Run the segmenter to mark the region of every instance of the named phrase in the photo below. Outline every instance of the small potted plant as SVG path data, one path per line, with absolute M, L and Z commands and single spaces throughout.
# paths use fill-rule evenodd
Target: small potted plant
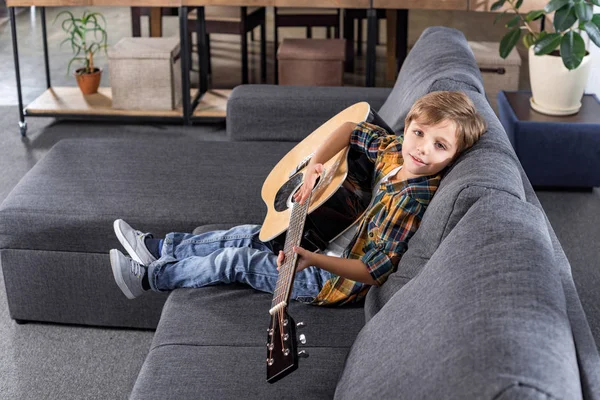
M 521 38 L 529 53 L 529 66 L 532 95 L 530 102 L 532 109 L 542 113 L 552 115 L 569 115 L 579 112 L 590 69 L 590 56 L 581 33 L 585 32 L 593 44 L 600 47 L 600 14 L 593 14 L 593 5 L 600 6 L 600 0 L 550 0 L 542 10 L 535 10 L 523 15 L 518 12 L 524 0 L 499 0 L 492 5 L 491 10 L 495 11 L 505 7 L 503 14 L 509 13 L 514 14 L 505 26 L 510 30 L 502 39 L 500 45 L 500 56 L 505 59 Z M 554 12 L 553 24 L 554 32 L 535 32 L 530 23 Z
M 61 23 L 61 27 L 68 37 L 60 44 L 70 43 L 74 55 L 69 62 L 67 69 L 67 74 L 69 74 L 73 62 L 80 62 L 83 66 L 75 70 L 74 74 L 80 89 L 84 95 L 96 93 L 100 84 L 102 69 L 98 67 L 94 66 L 94 55 L 99 51 L 103 49 L 106 55 L 107 46 L 106 21 L 102 14 L 98 12 L 90 12 L 86 10 L 80 18 L 76 18 L 70 11 L 62 11 L 56 16 L 55 23 L 61 16 L 65 16 Z

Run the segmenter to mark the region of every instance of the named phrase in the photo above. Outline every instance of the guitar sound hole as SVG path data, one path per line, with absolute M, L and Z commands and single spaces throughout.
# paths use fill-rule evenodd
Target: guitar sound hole
M 275 197 L 274 203 L 274 207 L 277 212 L 282 212 L 286 210 L 290 207 L 293 202 L 292 197 L 301 186 L 303 181 L 303 173 L 298 173 L 293 176 L 280 188 Z M 322 177 L 318 176 L 315 184 L 315 188 L 317 186 L 321 178 Z
M 274 203 L 274 207 L 277 212 L 282 212 L 288 209 L 291 202 L 291 197 L 301 185 L 303 180 L 303 173 L 297 173 L 288 180 L 278 191 L 275 197 Z

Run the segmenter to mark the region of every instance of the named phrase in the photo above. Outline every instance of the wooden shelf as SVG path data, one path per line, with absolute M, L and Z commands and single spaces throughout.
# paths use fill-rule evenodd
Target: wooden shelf
M 226 118 L 226 110 L 227 102 L 232 91 L 231 89 L 213 89 L 206 92 L 202 97 L 198 105 L 194 111 L 193 117 L 201 117 L 222 118 Z
M 26 115 L 40 116 L 45 115 L 70 115 L 74 114 L 96 116 L 136 116 L 159 117 L 183 117 L 183 111 L 181 106 L 174 110 L 121 110 L 112 108 L 112 93 L 111 88 L 101 87 L 95 95 L 83 95 L 78 87 L 54 87 L 46 90 L 46 91 L 25 108 Z M 193 115 L 195 117 L 226 117 L 226 106 L 231 90 L 210 90 L 202 97 Z M 192 99 L 198 90 L 194 89 L 190 92 Z

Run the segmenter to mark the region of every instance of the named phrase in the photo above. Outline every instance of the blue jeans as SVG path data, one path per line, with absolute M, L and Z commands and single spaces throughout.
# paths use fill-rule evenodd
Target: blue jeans
M 165 237 L 160 258 L 149 265 L 148 275 L 151 288 L 155 291 L 165 291 L 180 288 L 195 288 L 223 283 L 241 282 L 248 285 L 259 291 L 273 293 L 278 279 L 277 258 L 270 243 L 259 241 L 258 236 L 261 227 L 257 225 L 241 225 L 228 230 L 214 231 L 196 235 L 184 233 L 170 233 Z M 296 273 L 290 298 L 303 302 L 312 302 L 331 275 L 328 271 L 312 266 Z

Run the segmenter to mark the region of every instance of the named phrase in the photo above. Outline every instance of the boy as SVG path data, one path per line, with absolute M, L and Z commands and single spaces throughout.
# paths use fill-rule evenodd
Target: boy
M 390 273 L 395 271 L 410 239 L 418 227 L 425 211 L 439 185 L 443 171 L 464 151 L 472 146 L 486 130 L 485 121 L 477 112 L 472 102 L 464 93 L 439 91 L 427 94 L 416 101 L 406 117 L 403 136 L 388 135 L 383 129 L 365 122 L 357 125 L 347 122 L 335 130 L 316 151 L 305 171 L 304 183 L 295 195 L 293 200 L 303 203 L 308 197 L 325 162 L 348 145 L 364 153 L 374 164 L 375 176 L 372 201 L 363 217 L 330 244 L 322 255 L 299 247 L 293 248 L 299 257 L 291 298 L 298 301 L 318 305 L 340 305 L 361 300 L 372 285 L 383 285 Z M 220 283 L 243 282 L 258 290 L 273 293 L 278 277 L 278 269 L 284 260 L 284 253 L 274 254 L 272 242 L 261 242 L 258 238 L 260 225 L 241 225 L 226 231 L 214 231 L 201 234 L 169 233 L 162 241 L 134 229 L 121 220 L 116 220 L 114 226 L 118 239 L 132 258 L 127 257 L 116 249 L 110 250 L 110 261 L 117 284 L 128 298 L 133 299 L 148 290 L 161 291 L 184 287 L 200 287 Z

